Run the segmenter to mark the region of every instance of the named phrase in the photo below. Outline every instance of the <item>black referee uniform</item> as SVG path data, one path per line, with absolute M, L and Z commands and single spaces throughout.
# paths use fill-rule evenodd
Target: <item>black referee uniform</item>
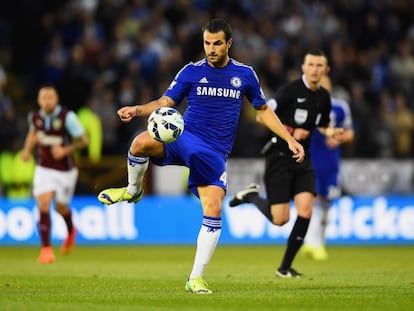
M 263 148 L 261 152 L 265 155 L 266 170 L 264 176 L 267 198 L 263 198 L 259 194 L 258 185 L 253 184 L 235 194 L 229 202 L 229 206 L 236 206 L 245 203 L 252 203 L 258 208 L 268 220 L 277 225 L 284 225 L 289 219 L 291 200 L 295 201 L 298 214 L 288 239 L 286 249 L 280 265 L 276 272 L 278 277 L 299 277 L 303 275 L 293 269 L 291 265 L 305 238 L 309 225 L 312 209 L 313 198 L 316 194 L 316 181 L 313 167 L 309 153 L 311 134 L 318 127 L 328 127 L 330 122 L 331 102 L 330 95 L 326 89 L 318 86 L 319 81 L 329 69 L 325 54 L 319 50 L 306 53 L 302 66 L 303 76 L 283 86 L 277 91 L 275 98 L 268 101 L 268 105 L 272 108 L 294 138 L 302 144 L 305 152 L 305 159 L 301 162 L 297 162 L 285 141 L 277 137 L 273 137 Z
M 325 89 L 320 87 L 315 91 L 310 90 L 306 84 L 304 76 L 302 78 L 291 82 L 279 89 L 274 99 L 270 100 L 269 103 L 289 132 L 293 135 L 294 129 L 301 128 L 310 132 L 307 138 L 299 142 L 304 146 L 305 154 L 305 158 L 303 162 L 299 163 L 292 157 L 292 153 L 289 149 L 287 143 L 282 139 L 275 137 L 264 147 L 262 151 L 265 155 L 266 159 L 265 182 L 267 197 L 270 204 L 274 204 L 288 202 L 298 193 L 305 192 L 310 192 L 316 195 L 316 185 L 314 173 L 309 153 L 311 133 L 316 127 L 328 127 L 330 120 L 331 102 L 329 92 Z

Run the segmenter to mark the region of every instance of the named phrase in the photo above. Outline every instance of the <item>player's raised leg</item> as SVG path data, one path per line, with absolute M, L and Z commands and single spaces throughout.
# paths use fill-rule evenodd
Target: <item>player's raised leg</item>
M 146 171 L 148 167 L 149 158 L 145 156 L 135 156 L 129 150 L 128 155 L 127 165 L 128 177 L 128 186 L 126 187 L 105 189 L 99 193 L 98 198 L 99 201 L 105 204 L 113 204 L 117 202 L 126 201 L 130 203 L 136 203 L 140 201 L 143 196 L 142 181 Z

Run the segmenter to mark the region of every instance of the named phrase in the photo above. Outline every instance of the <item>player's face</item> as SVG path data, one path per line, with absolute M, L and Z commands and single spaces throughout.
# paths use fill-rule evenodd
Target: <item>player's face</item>
M 302 70 L 309 85 L 313 88 L 317 87 L 323 75 L 325 75 L 328 71 L 327 59 L 323 56 L 311 55 L 307 54 L 305 57 L 304 63 L 302 65 Z
M 211 33 L 205 30 L 203 34 L 204 46 L 204 51 L 210 65 L 214 67 L 224 67 L 228 62 L 229 57 L 228 56 L 228 52 L 232 42 L 231 38 L 227 43 L 225 37 L 225 32 L 221 31 L 217 33 Z
M 43 111 L 44 113 L 48 114 L 52 113 L 55 109 L 58 103 L 58 96 L 55 89 L 46 87 L 46 88 L 41 88 L 38 94 L 38 103 L 40 107 Z

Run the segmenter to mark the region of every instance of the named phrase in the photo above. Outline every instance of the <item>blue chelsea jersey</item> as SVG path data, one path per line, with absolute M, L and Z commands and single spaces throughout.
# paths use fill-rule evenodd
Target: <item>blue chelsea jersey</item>
M 247 98 L 254 107 L 260 107 L 266 103 L 264 94 L 260 86 L 258 78 L 252 67 L 246 65 L 231 59 L 227 65 L 223 68 L 216 68 L 209 65 L 206 58 L 195 63 L 189 63 L 180 70 L 164 94 L 174 100 L 178 106 L 183 101 L 186 96 L 187 100 L 187 106 L 184 114 L 185 130 L 190 132 L 200 137 L 215 149 L 228 155 L 230 154 L 232 148 L 244 96 Z
M 315 169 L 322 168 L 327 170 L 336 168 L 336 170 L 339 165 L 340 155 L 341 150 L 339 146 L 335 148 L 328 148 L 325 142 L 326 138 L 325 136 L 321 134 L 318 130 L 314 130 L 312 136 L 310 148 L 310 152 Z M 331 97 L 332 106 L 331 110 L 330 119 L 334 127 L 341 127 L 345 129 L 353 129 L 353 123 L 350 108 L 347 102 L 340 99 L 335 98 Z

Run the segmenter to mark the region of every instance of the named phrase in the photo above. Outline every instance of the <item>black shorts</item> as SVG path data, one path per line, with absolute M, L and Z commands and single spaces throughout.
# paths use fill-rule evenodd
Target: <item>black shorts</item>
M 270 204 L 285 203 L 293 199 L 296 194 L 303 192 L 309 192 L 316 195 L 316 183 L 314 171 L 309 155 L 307 155 L 302 163 L 299 163 L 289 155 L 273 150 L 267 154 L 264 178 L 267 196 Z

